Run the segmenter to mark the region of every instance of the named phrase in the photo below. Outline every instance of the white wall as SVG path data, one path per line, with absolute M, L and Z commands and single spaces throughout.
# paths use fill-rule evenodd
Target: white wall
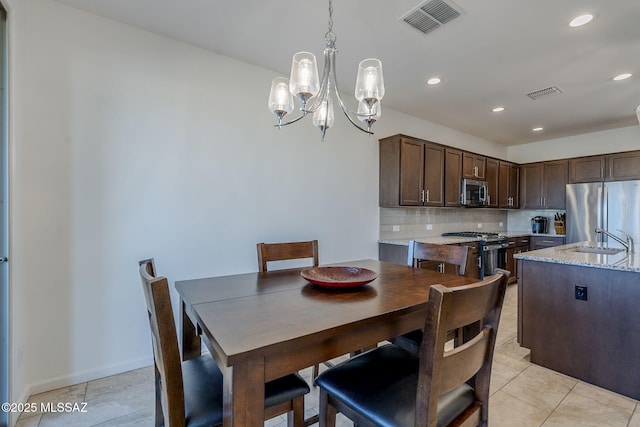
M 640 149 L 640 126 L 631 126 L 622 128 L 573 136 L 508 147 L 508 160 L 518 163 L 525 163 L 558 159 L 635 150 Z
M 257 270 L 255 244 L 260 241 L 280 241 L 318 238 L 321 263 L 377 257 L 378 228 L 378 138 L 399 132 L 505 158 L 507 153 L 504 147 L 386 109 L 372 139 L 354 129 L 340 116 L 322 144 L 317 130 L 307 121 L 279 131 L 271 127 L 275 119 L 266 107 L 269 85 L 274 73 L 60 5 L 48 0 L 10 0 L 12 53 L 11 154 L 11 211 L 12 397 L 17 400 L 32 393 L 90 379 L 151 363 L 149 333 L 137 271 L 137 259 L 155 256 L 159 272 L 172 280 Z

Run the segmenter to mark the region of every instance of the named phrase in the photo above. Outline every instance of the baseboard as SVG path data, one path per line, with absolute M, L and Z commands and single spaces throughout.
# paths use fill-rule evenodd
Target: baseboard
M 37 394 L 90 381 L 141 368 L 149 366 L 153 364 L 153 357 L 146 357 L 123 363 L 86 371 L 65 376 L 61 376 L 37 383 L 27 385 L 21 394 L 18 402 L 26 403 L 31 395 Z M 13 425 L 15 421 L 9 424 Z

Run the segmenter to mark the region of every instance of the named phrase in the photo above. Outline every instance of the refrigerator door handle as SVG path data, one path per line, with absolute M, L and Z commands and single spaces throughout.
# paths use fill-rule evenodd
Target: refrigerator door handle
M 598 221 L 603 229 L 608 231 L 608 189 L 606 185 L 602 184 L 602 198 L 599 202 L 601 215 L 601 217 Z M 604 233 L 600 233 L 600 241 L 603 242 L 608 241 L 607 237 Z

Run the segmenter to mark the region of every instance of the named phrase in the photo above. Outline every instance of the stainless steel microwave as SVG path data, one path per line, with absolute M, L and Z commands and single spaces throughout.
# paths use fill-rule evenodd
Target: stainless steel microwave
M 461 205 L 469 207 L 477 207 L 486 206 L 487 202 L 487 186 L 486 181 L 482 181 L 469 179 L 463 179 L 462 182 Z

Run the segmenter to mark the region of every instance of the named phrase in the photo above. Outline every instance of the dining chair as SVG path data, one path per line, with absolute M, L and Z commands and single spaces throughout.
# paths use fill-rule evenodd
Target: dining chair
M 214 426 L 221 425 L 223 421 L 223 376 L 211 355 L 204 355 L 182 362 L 180 357 L 168 283 L 166 277 L 156 277 L 153 259 L 141 260 L 139 271 L 146 301 L 154 354 L 156 407 L 155 426 Z M 265 420 L 283 414 L 288 414 L 288 426 L 304 427 L 304 396 L 311 390 L 306 382 L 296 373 L 265 383 Z
M 419 356 L 393 344 L 386 345 L 364 353 L 323 372 L 316 381 L 320 389 L 320 427 L 334 426 L 337 412 L 341 412 L 359 426 L 395 426 L 399 427 L 467 425 L 471 426 L 488 425 L 489 390 L 492 362 L 499 320 L 509 272 L 501 271 L 480 282 L 453 288 L 436 285 L 430 287 L 424 330 L 425 334 L 420 346 Z M 455 348 L 446 350 L 447 332 L 478 321 L 482 321 L 482 328 L 475 337 Z
M 290 242 L 280 243 L 258 243 L 257 248 L 259 271 L 264 272 L 268 271 L 268 262 L 289 260 L 309 258 L 313 258 L 313 267 L 319 266 L 318 243 L 317 239 L 311 241 Z M 314 379 L 319 373 L 319 365 L 315 364 L 312 375 Z M 329 367 L 333 366 L 332 362 L 325 361 L 325 366 Z
M 462 276 L 465 274 L 466 269 L 468 252 L 469 248 L 465 246 L 435 244 L 419 242 L 411 240 L 409 243 L 407 265 L 414 267 L 422 267 L 425 262 L 436 264 L 438 271 L 444 274 L 447 263 L 457 267 L 457 273 Z
M 291 242 L 281 243 L 257 243 L 257 250 L 259 271 L 264 272 L 268 271 L 267 262 L 309 258 L 313 258 L 313 266 L 317 267 L 319 263 L 318 250 L 318 240 Z
M 416 268 L 425 267 L 424 263 L 429 262 L 431 267 L 437 266 L 437 270 L 444 274 L 445 271 L 445 263 L 456 267 L 457 274 L 463 276 L 466 270 L 467 259 L 469 248 L 465 246 L 434 244 L 418 242 L 411 240 L 409 243 L 407 265 Z M 390 340 L 391 342 L 408 350 L 417 355 L 419 347 L 423 337 L 423 330 L 415 330 Z M 464 330 L 462 328 L 450 332 L 449 339 L 455 339 L 457 343 L 462 341 Z

